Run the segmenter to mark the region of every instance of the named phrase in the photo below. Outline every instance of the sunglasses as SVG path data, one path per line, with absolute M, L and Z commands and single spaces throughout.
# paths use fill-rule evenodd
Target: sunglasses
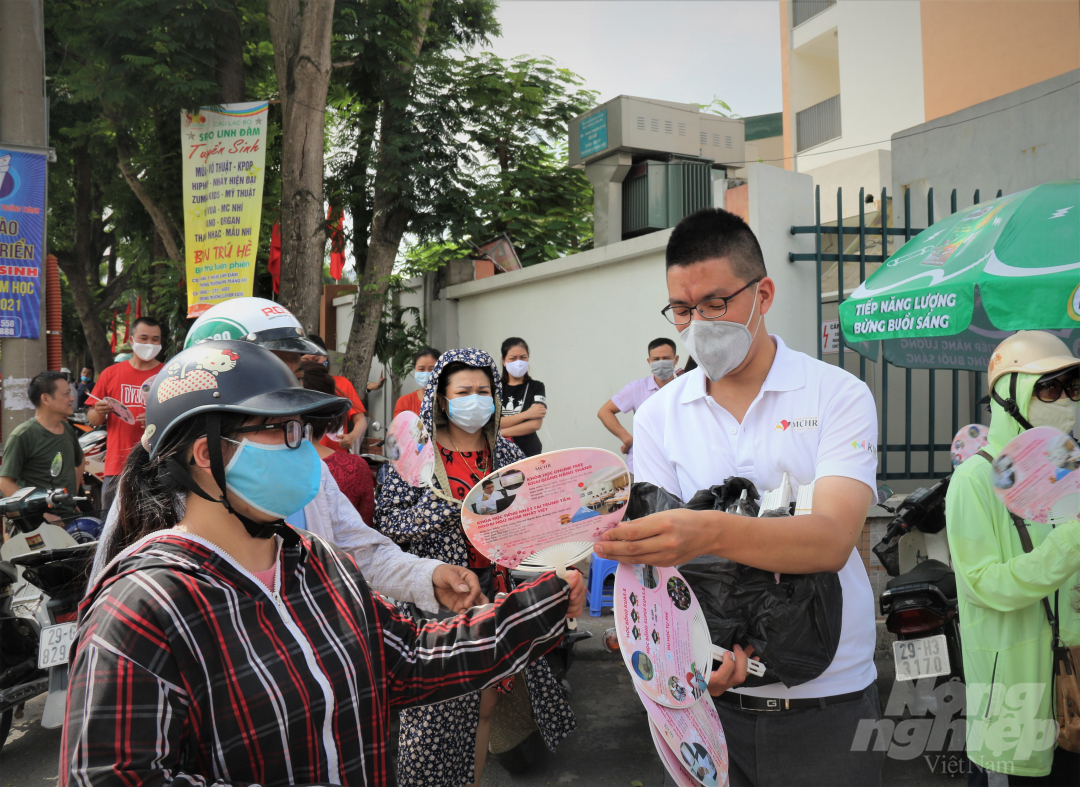
M 261 424 L 243 427 L 233 430 L 235 434 L 262 432 L 273 430 L 282 430 L 285 434 L 285 443 L 289 449 L 298 449 L 305 439 L 310 439 L 312 432 L 311 426 L 297 420 L 290 420 L 285 422 Z
M 1059 374 L 1048 379 L 1042 378 L 1037 381 L 1034 388 L 1034 396 L 1044 403 L 1053 403 L 1059 401 L 1064 393 L 1071 401 L 1076 402 L 1080 401 L 1080 371 L 1074 369 Z

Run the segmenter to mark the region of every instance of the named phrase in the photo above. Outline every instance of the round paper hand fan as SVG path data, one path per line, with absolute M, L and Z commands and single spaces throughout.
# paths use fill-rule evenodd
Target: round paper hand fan
M 694 787 L 727 787 L 729 762 L 726 741 L 719 716 L 716 711 L 711 698 L 707 693 L 687 708 L 668 708 L 654 702 L 637 687 L 639 698 L 645 707 L 650 720 L 688 775 L 693 781 Z
M 995 493 L 1010 511 L 1027 520 L 1040 523 L 1060 524 L 1077 517 L 1080 512 L 1080 448 L 1073 438 L 1054 428 L 1044 426 L 1025 431 L 1011 441 L 1001 450 L 992 463 Z
M 413 411 L 404 411 L 393 419 L 388 429 L 384 444 L 384 453 L 391 462 L 398 473 L 408 484 L 415 487 L 430 486 L 434 468 L 434 446 L 420 418 Z
M 553 569 L 565 577 L 565 569 L 589 556 L 594 543 L 622 520 L 629 499 L 630 477 L 624 461 L 614 453 L 600 449 L 583 448 L 555 451 L 524 459 L 491 473 L 474 486 L 462 501 L 461 515 L 463 531 L 475 548 L 492 561 L 509 568 L 536 573 Z
M 705 618 L 691 589 L 676 569 L 641 565 L 620 564 L 615 575 L 614 606 L 616 629 L 622 656 L 638 689 L 659 704 L 674 708 L 687 708 L 706 693 L 714 659 L 719 661 L 728 651 L 712 644 Z M 763 675 L 765 668 L 761 662 L 750 660 L 748 670 L 756 675 Z
M 651 716 L 648 721 L 651 736 L 655 747 L 665 769 L 678 787 L 698 787 L 698 782 L 692 779 L 680 761 L 678 756 L 674 753 L 658 729 Z
M 979 450 L 987 445 L 988 435 L 988 428 L 981 424 L 968 424 L 960 429 L 954 437 L 950 450 L 953 468 L 957 466 L 975 454 Z

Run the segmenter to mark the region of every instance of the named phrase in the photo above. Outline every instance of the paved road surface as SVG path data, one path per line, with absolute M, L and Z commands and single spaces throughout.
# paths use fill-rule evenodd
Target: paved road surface
M 661 766 L 653 750 L 644 712 L 632 691 L 627 671 L 620 662 L 581 660 L 576 663 L 571 672 L 574 694 L 573 702 L 579 723 L 578 730 L 564 742 L 556 755 L 543 752 L 533 772 L 519 776 L 511 776 L 495 763 L 490 763 L 483 780 L 483 787 L 545 787 L 552 785 L 591 787 L 631 787 L 637 781 L 643 787 L 661 787 L 663 780 Z M 42 730 L 39 723 L 44 698 L 38 698 L 27 705 L 25 719 L 16 723 L 0 758 L 0 787 L 51 787 L 57 783 L 57 761 L 61 730 Z M 920 759 L 904 762 L 889 758 L 886 762 L 884 787 L 960 787 L 964 780 L 929 774 L 928 766 Z

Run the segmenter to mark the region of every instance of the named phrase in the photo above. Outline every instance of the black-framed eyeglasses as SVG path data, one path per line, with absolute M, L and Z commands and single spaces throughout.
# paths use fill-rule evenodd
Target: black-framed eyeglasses
M 305 439 L 310 440 L 312 432 L 311 426 L 299 420 L 290 420 L 285 422 L 269 423 L 247 426 L 232 430 L 236 434 L 262 432 L 273 430 L 282 430 L 285 434 L 285 443 L 289 449 L 298 449 Z
M 688 324 L 692 319 L 692 314 L 695 310 L 706 320 L 716 320 L 725 315 L 728 307 L 728 302 L 750 287 L 760 282 L 762 278 L 758 278 L 751 281 L 735 292 L 728 296 L 720 296 L 707 299 L 700 302 L 693 307 L 669 304 L 660 312 L 671 324 L 679 326 Z
M 1036 398 L 1045 403 L 1053 403 L 1058 401 L 1064 393 L 1071 401 L 1076 402 L 1080 401 L 1080 369 L 1073 368 L 1048 379 L 1040 379 L 1036 382 L 1033 393 Z

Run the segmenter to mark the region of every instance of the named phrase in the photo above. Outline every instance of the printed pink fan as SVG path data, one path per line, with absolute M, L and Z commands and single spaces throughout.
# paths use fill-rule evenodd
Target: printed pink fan
M 960 429 L 954 437 L 950 449 L 953 468 L 957 466 L 986 446 L 988 439 L 988 427 L 981 424 L 968 424 Z
M 649 727 L 654 746 L 667 772 L 678 787 L 698 787 L 698 782 L 692 779 L 687 771 L 660 732 L 655 722 L 649 717 Z
M 630 476 L 625 464 L 618 455 L 602 449 L 583 448 L 554 451 L 521 460 L 488 475 L 472 488 L 462 501 L 461 516 L 463 531 L 475 548 L 495 563 L 517 570 L 535 573 L 554 570 L 564 577 L 566 568 L 588 557 L 595 542 L 622 520 L 629 500 Z
M 1028 521 L 1056 525 L 1078 517 L 1080 513 L 1080 447 L 1072 437 L 1052 427 L 1044 426 L 1027 430 L 1009 442 L 993 460 L 994 491 L 1010 511 Z
M 638 690 L 658 704 L 673 708 L 688 708 L 706 694 L 714 660 L 719 660 L 730 651 L 713 645 L 704 615 L 692 590 L 677 569 L 644 565 L 620 564 L 615 574 L 614 609 L 617 635 L 622 656 Z M 765 673 L 765 664 L 750 659 L 747 670 L 758 677 Z
M 729 783 L 728 775 L 729 765 L 728 751 L 721 721 L 710 696 L 706 693 L 700 700 L 685 708 L 668 708 L 656 703 L 635 684 L 639 696 L 648 714 L 650 722 L 667 745 L 671 755 L 678 757 L 678 763 L 695 784 L 704 787 L 726 787 Z M 662 751 L 661 758 L 666 759 Z
M 112 411 L 116 415 L 127 424 L 131 425 L 136 423 L 136 419 L 128 407 L 114 398 L 110 397 L 97 397 L 92 394 L 87 398 L 103 401 L 109 405 Z
M 434 469 L 434 446 L 421 419 L 413 411 L 405 411 L 394 418 L 389 427 L 383 446 L 384 454 L 391 462 L 398 474 L 409 484 L 414 487 L 431 486 Z

